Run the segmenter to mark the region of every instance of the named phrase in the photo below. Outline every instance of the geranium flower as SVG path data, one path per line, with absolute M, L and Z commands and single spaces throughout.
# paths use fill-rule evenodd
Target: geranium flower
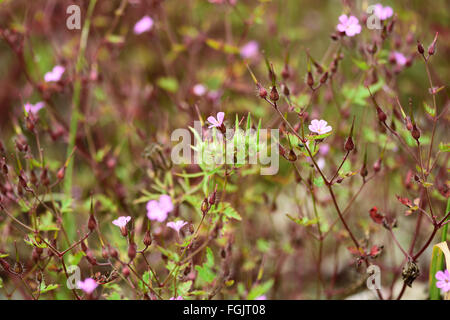
M 146 209 L 147 207 L 147 217 L 151 220 L 155 220 L 161 222 L 163 222 L 167 217 L 168 213 L 172 211 L 174 207 L 172 203 L 172 201 L 169 195 L 161 195 L 159 199 L 159 201 L 155 200 L 150 200 L 147 204 Z
M 148 16 L 145 16 L 137 22 L 134 27 L 134 33 L 138 35 L 151 30 L 154 24 L 154 22 L 152 18 Z
M 27 102 L 24 106 L 25 111 L 28 113 L 37 114 L 39 110 L 43 108 L 44 106 L 44 102 L 37 102 L 37 103 L 33 105 L 33 104 Z
M 264 295 L 263 295 L 256 297 L 255 300 L 267 300 L 267 297 Z
M 47 82 L 56 82 L 60 80 L 62 76 L 65 71 L 65 69 L 63 66 L 57 65 L 51 70 L 53 71 L 47 72 L 44 76 L 44 80 Z
M 98 285 L 96 281 L 94 279 L 90 278 L 87 278 L 83 281 L 78 281 L 77 284 L 78 288 L 84 291 L 85 293 L 90 294 L 96 289 Z
M 340 32 L 345 32 L 346 36 L 352 37 L 361 32 L 361 26 L 359 23 L 358 19 L 354 16 L 348 16 L 344 14 L 338 18 L 340 23 L 337 26 L 337 30 Z
M 211 128 L 216 127 L 218 128 L 222 126 L 223 125 L 224 115 L 225 115 L 224 112 L 218 112 L 217 115 L 217 119 L 212 116 L 211 116 L 206 119 L 212 124 L 208 127 Z
M 445 270 L 444 272 L 442 271 L 438 271 L 435 276 L 435 278 L 440 281 L 437 281 L 436 284 L 437 288 L 441 289 L 444 293 L 449 292 L 450 290 L 450 275 L 449 270 Z
M 321 143 L 323 144 L 320 144 L 319 149 L 319 154 L 323 156 L 326 156 L 328 153 L 330 149 L 330 148 L 329 144 L 325 143 Z
M 196 96 L 201 96 L 205 95 L 207 91 L 206 87 L 202 84 L 195 84 L 197 85 L 193 86 L 192 91 Z
M 120 228 L 122 235 L 126 236 L 127 234 L 126 226 L 127 224 L 131 219 L 131 217 L 129 216 L 120 216 L 120 217 L 113 221 L 112 222 L 112 223 Z
M 325 134 L 331 131 L 332 131 L 332 127 L 328 125 L 327 126 L 327 121 L 314 119 L 308 127 L 311 132 L 316 133 L 319 135 Z
M 401 53 L 396 51 L 391 54 L 391 58 L 396 64 L 400 66 L 404 66 L 407 62 L 407 58 Z
M 383 5 L 381 4 L 376 4 L 374 7 L 374 14 L 381 20 L 385 20 L 389 18 L 393 15 L 393 10 L 391 7 L 387 6 L 383 7 Z
M 179 220 L 174 222 L 172 221 L 167 223 L 166 225 L 170 228 L 174 229 L 178 234 L 182 228 L 187 224 L 187 222 L 182 220 Z
M 259 51 L 259 46 L 258 42 L 253 40 L 247 43 L 241 47 L 240 52 L 241 57 L 245 59 L 249 59 L 254 57 L 257 56 L 257 55 Z

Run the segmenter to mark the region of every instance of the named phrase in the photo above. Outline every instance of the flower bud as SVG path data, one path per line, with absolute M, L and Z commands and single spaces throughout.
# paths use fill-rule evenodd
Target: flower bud
M 97 227 L 97 223 L 95 218 L 93 214 L 90 214 L 90 216 L 88 222 L 88 228 L 91 232 L 92 231 Z
M 344 146 L 345 150 L 349 152 L 353 150 L 354 148 L 354 144 L 353 140 L 351 136 L 349 136 L 346 141 Z
M 274 102 L 275 102 L 279 100 L 279 96 L 278 92 L 276 88 L 276 86 L 273 86 L 270 93 L 270 100 Z
M 107 249 L 105 248 L 107 247 L 102 247 L 102 256 L 104 259 L 108 259 L 109 257 L 109 253 Z
M 374 164 L 373 166 L 374 172 L 379 172 L 381 169 L 381 159 L 378 159 Z
M 429 56 L 434 55 L 434 54 L 436 50 L 436 45 L 438 33 L 436 32 L 435 36 L 432 43 L 431 44 L 428 49 L 428 54 L 431 55 Z
M 146 247 L 150 246 L 152 242 L 152 238 L 151 234 L 149 230 L 147 230 L 144 236 L 143 242 Z
M 309 71 L 307 75 L 307 84 L 312 90 L 314 83 L 314 81 L 312 73 Z
M 417 42 L 417 49 L 419 53 L 423 55 L 424 53 L 424 48 L 422 44 L 418 41 Z
M 323 73 L 323 74 L 320 79 L 320 83 L 323 84 L 327 81 L 328 77 L 328 72 L 327 72 Z
M 130 261 L 134 260 L 134 259 L 136 256 L 137 252 L 137 248 L 136 244 L 132 242 L 132 243 L 129 244 L 128 252 L 128 256 L 130 260 Z
M 204 215 L 209 211 L 209 206 L 210 208 L 208 201 L 208 200 L 209 199 L 205 198 L 202 203 L 201 208 L 201 210 Z
M 378 118 L 380 122 L 385 122 L 387 118 L 386 114 L 383 112 L 381 108 L 377 106 L 377 112 Z
M 130 268 L 129 270 L 128 266 L 124 266 L 122 269 L 122 273 L 125 278 L 127 278 L 130 274 Z
M 412 137 L 418 142 L 419 142 L 420 134 L 421 136 L 420 131 L 416 125 L 417 124 L 413 124 L 413 127 L 411 133 Z
M 258 93 L 260 98 L 264 99 L 266 98 L 268 93 L 267 94 L 267 90 L 264 87 L 260 86 L 259 85 Z
M 57 176 L 58 180 L 62 180 L 64 178 L 65 174 L 65 167 L 63 167 L 59 169 L 57 173 Z
M 109 247 L 109 253 L 111 256 L 112 257 L 117 259 L 118 257 L 118 253 L 116 249 L 112 247 Z

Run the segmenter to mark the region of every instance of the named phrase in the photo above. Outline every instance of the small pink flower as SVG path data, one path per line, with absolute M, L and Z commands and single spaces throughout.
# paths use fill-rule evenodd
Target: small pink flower
M 361 32 L 361 26 L 359 23 L 358 19 L 354 16 L 348 16 L 344 14 L 339 17 L 339 22 L 340 22 L 337 26 L 337 30 L 340 32 L 345 32 L 346 36 L 352 37 Z
M 264 295 L 263 295 L 256 297 L 255 300 L 267 300 L 267 297 Z
M 174 208 L 170 196 L 166 195 L 161 195 L 159 199 L 159 201 L 155 200 L 150 200 L 147 204 L 146 209 L 147 207 L 147 217 L 151 220 L 155 220 L 161 222 L 163 222 L 167 217 L 168 213 L 172 211 Z
M 225 115 L 224 112 L 218 112 L 217 115 L 217 119 L 212 116 L 208 117 L 207 119 L 211 124 L 209 127 L 209 128 L 216 127 L 218 128 L 222 126 L 223 125 L 224 115 Z
M 179 220 L 174 222 L 172 221 L 167 223 L 166 225 L 170 228 L 174 229 L 178 234 L 182 228 L 187 224 L 187 222 L 182 220 Z
M 85 293 L 90 294 L 96 289 L 98 285 L 96 281 L 94 279 L 90 278 L 87 278 L 83 281 L 79 281 L 77 282 L 78 288 L 84 291 Z
M 172 297 L 168 300 L 183 300 L 185 299 L 181 296 L 177 296 L 176 298 L 174 297 Z
M 254 41 L 250 41 L 243 46 L 241 47 L 240 52 L 241 57 L 245 59 L 249 59 L 254 57 L 258 55 L 259 50 L 259 46 L 258 42 Z
M 31 113 L 35 115 L 39 112 L 38 111 L 44 107 L 44 102 L 37 102 L 37 103 L 33 105 L 33 104 L 27 102 L 24 106 L 24 108 L 27 113 Z
M 62 76 L 65 71 L 65 69 L 63 66 L 57 65 L 51 70 L 53 71 L 47 72 L 44 76 L 44 80 L 47 82 L 56 82 L 60 80 Z
M 407 61 L 407 59 L 402 53 L 398 52 L 393 52 L 392 55 L 392 59 L 397 65 L 402 66 L 406 65 Z
M 450 275 L 449 270 L 445 270 L 444 272 L 440 271 L 438 271 L 435 276 L 435 278 L 440 281 L 437 281 L 436 284 L 437 288 L 441 289 L 444 293 L 449 292 L 450 290 Z
M 134 27 L 134 33 L 138 35 L 151 30 L 154 24 L 154 22 L 152 18 L 148 16 L 145 16 L 137 22 Z
M 325 164 L 325 159 L 321 157 L 319 158 L 318 158 L 317 162 L 317 166 L 322 170 L 325 166 L 326 162 Z
M 318 134 L 319 135 L 325 134 L 331 131 L 332 131 L 332 127 L 328 125 L 327 126 L 327 122 L 328 121 L 315 119 L 311 121 L 311 125 L 308 126 L 308 127 L 310 131 Z
M 113 221 L 112 222 L 112 223 L 120 228 L 125 228 L 127 224 L 131 219 L 131 217 L 129 216 L 120 216 L 120 217 Z
M 381 20 L 385 20 L 389 18 L 393 15 L 393 10 L 392 8 L 388 6 L 384 7 L 383 6 L 382 4 L 376 4 L 374 10 L 374 14 Z
M 330 148 L 329 144 L 325 143 L 321 143 L 323 144 L 320 144 L 319 149 L 319 154 L 323 156 L 326 156 L 328 153 L 330 149 Z
M 202 84 L 195 84 L 197 85 L 193 86 L 192 91 L 194 94 L 195 95 L 200 97 L 201 96 L 205 95 L 207 91 L 206 87 Z

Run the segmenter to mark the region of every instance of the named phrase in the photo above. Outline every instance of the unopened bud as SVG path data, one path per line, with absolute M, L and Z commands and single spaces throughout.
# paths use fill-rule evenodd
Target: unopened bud
M 87 250 L 86 254 L 86 258 L 90 264 L 94 266 L 97 265 L 97 262 L 91 250 Z
M 423 55 L 424 53 L 424 48 L 422 44 L 418 41 L 417 44 L 417 48 L 419 53 Z
M 383 112 L 381 108 L 377 106 L 377 112 L 378 118 L 380 122 L 385 122 L 387 118 L 386 114 Z
M 379 159 L 374 163 L 373 168 L 374 172 L 379 172 L 381 169 L 381 159 Z
M 276 88 L 276 86 L 273 86 L 270 93 L 270 100 L 274 102 L 275 102 L 279 100 L 279 96 L 278 92 Z
M 57 176 L 58 180 L 62 180 L 64 178 L 65 174 L 65 167 L 63 167 L 59 169 L 57 173 Z
M 266 98 L 268 93 L 267 94 L 267 90 L 264 87 L 260 86 L 259 87 L 258 93 L 260 98 L 264 99 Z
M 130 243 L 129 245 L 128 252 L 128 256 L 130 260 L 130 261 L 134 260 L 135 256 L 136 258 L 137 251 L 137 247 L 135 243 Z
M 93 214 L 90 214 L 90 216 L 88 222 L 88 228 L 91 232 L 92 231 L 96 228 L 97 224 L 96 220 Z
M 125 265 L 122 269 L 122 273 L 125 278 L 127 278 L 130 274 L 130 269 L 126 266 Z
M 412 137 L 418 142 L 421 134 L 420 135 L 420 131 L 416 125 L 414 123 L 411 133 Z
M 102 247 L 102 256 L 104 259 L 108 259 L 109 257 L 109 253 L 107 249 L 105 248 L 107 247 Z
M 364 178 L 368 175 L 368 171 L 366 165 L 363 165 L 363 166 L 360 171 L 360 175 Z
M 151 234 L 149 230 L 147 230 L 144 236 L 143 242 L 146 247 L 150 246 L 152 242 L 152 238 Z
M 321 77 L 320 79 L 320 83 L 323 84 L 327 81 L 328 77 L 328 72 L 325 72 Z
M 311 72 L 308 72 L 307 77 L 307 85 L 311 88 L 313 88 L 314 84 L 314 81 L 313 76 Z
M 202 203 L 201 208 L 202 213 L 205 214 L 209 211 L 209 205 L 208 200 L 209 199 L 205 198 Z
M 112 257 L 117 259 L 118 257 L 118 253 L 116 249 L 112 247 L 109 247 L 109 252 L 111 256 Z
M 436 45 L 438 33 L 436 32 L 435 36 L 432 43 L 431 44 L 428 49 L 428 54 L 431 55 L 429 56 L 434 55 L 434 54 L 436 50 Z
M 351 136 L 349 136 L 346 141 L 344 146 L 345 150 L 349 152 L 353 150 L 354 148 L 354 144 L 353 140 Z

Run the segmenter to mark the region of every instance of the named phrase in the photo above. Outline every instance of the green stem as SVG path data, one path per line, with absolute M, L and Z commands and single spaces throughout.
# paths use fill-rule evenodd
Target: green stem
M 81 34 L 79 52 L 76 67 L 74 78 L 74 90 L 72 100 L 72 112 L 70 124 L 68 145 L 67 152 L 67 159 L 69 159 L 71 153 L 75 146 L 79 116 L 81 85 L 80 73 L 84 64 L 84 57 L 91 23 L 91 19 L 97 0 L 90 0 L 85 22 Z M 70 199 L 71 197 L 73 169 L 73 161 L 69 161 L 65 172 L 64 191 L 65 195 Z M 74 216 L 66 213 L 63 218 L 64 225 L 69 226 L 74 226 Z M 70 241 L 75 237 L 75 229 L 72 227 L 67 229 L 68 234 Z

